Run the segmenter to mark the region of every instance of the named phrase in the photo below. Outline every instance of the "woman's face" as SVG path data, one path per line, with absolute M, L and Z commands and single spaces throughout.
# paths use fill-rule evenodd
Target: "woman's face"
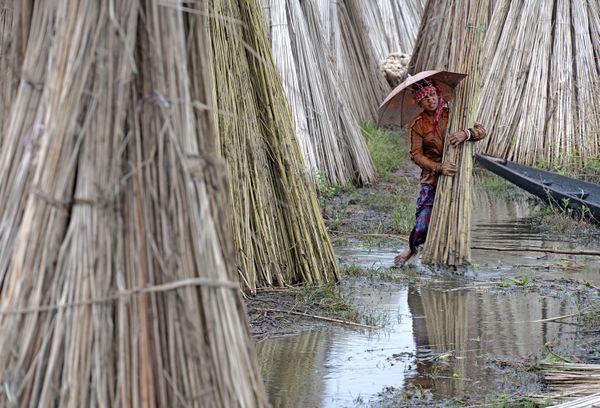
M 438 102 L 438 97 L 437 92 L 433 91 L 430 93 L 424 98 L 419 102 L 419 106 L 426 111 L 431 112 L 435 112 L 437 108 Z

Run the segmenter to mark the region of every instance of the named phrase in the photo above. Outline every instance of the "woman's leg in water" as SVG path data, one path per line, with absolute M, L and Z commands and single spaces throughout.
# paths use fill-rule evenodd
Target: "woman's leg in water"
M 409 247 L 396 256 L 394 260 L 395 265 L 400 265 L 412 257 L 417 251 L 419 246 L 425 242 L 428 230 L 433 204 L 435 197 L 435 188 L 422 182 L 420 194 L 417 200 L 416 211 L 416 217 L 415 224 L 409 236 Z

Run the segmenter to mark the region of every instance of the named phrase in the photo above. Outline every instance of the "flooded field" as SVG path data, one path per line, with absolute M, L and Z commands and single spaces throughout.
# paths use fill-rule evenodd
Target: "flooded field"
M 473 266 L 467 276 L 433 275 L 417 261 L 405 270 L 389 270 L 393 258 L 402 242 L 368 242 L 352 239 L 336 243 L 336 253 L 341 265 L 354 265 L 373 270 L 373 274 L 412 274 L 419 278 L 409 283 L 382 282 L 376 279 L 346 288 L 354 303 L 366 312 L 376 316 L 384 329 L 366 331 L 338 326 L 304 332 L 298 335 L 266 339 L 255 344 L 273 406 L 306 407 L 329 407 L 380 406 L 399 395 L 425 406 L 433 401 L 475 402 L 517 389 L 521 392 L 537 393 L 540 388 L 527 368 L 507 370 L 505 366 L 516 367 L 526 361 L 540 360 L 552 349 L 570 355 L 577 355 L 575 337 L 577 333 L 572 326 L 544 319 L 576 313 L 578 306 L 576 296 L 569 296 L 560 289 L 561 278 L 600 284 L 600 258 L 535 252 L 474 250 L 472 256 Z M 473 245 L 518 248 L 531 246 L 553 249 L 587 249 L 573 237 L 547 235 L 535 230 L 528 221 L 531 205 L 527 199 L 478 191 L 474 208 Z M 528 288 L 536 283 L 544 282 L 536 291 Z

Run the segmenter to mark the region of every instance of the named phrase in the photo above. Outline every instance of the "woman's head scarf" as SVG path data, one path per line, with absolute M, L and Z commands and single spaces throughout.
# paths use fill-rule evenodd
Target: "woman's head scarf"
M 443 99 L 442 90 L 436 82 L 432 80 L 425 79 L 420 81 L 413 85 L 413 96 L 415 103 L 419 103 L 426 97 L 430 94 L 434 92 L 438 95 L 438 104 L 434 116 L 434 126 L 438 127 L 437 126 L 440 120 L 442 111 L 445 104 L 445 100 Z

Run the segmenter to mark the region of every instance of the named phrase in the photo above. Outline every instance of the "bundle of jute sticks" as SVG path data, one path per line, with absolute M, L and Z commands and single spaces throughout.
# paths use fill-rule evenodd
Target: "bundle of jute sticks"
M 600 3 L 596 1 L 576 0 L 556 0 L 548 2 L 497 0 L 487 33 L 484 48 L 485 67 L 482 76 L 478 117 L 489 126 L 490 138 L 480 144 L 481 151 L 497 157 L 502 157 L 523 163 L 555 168 L 574 169 L 600 156 L 600 105 L 596 102 L 600 90 Z
M 558 363 L 540 363 L 542 381 L 547 385 L 547 392 L 541 395 L 535 395 L 531 396 L 535 401 L 545 402 L 549 400 L 566 401 L 554 406 L 564 408 L 579 408 L 596 406 L 600 401 L 600 365 L 594 364 L 556 362 Z
M 339 276 L 332 247 L 322 217 L 314 185 L 305 171 L 287 100 L 271 54 L 263 14 L 258 0 L 241 1 L 211 0 L 207 2 L 217 18 L 210 18 L 212 74 L 215 84 L 213 99 L 215 121 L 218 127 L 221 153 L 227 162 L 231 183 L 231 195 L 233 206 L 233 227 L 237 264 L 245 287 L 252 291 L 260 286 L 301 284 L 317 284 L 335 281 Z
M 355 35 L 359 27 L 354 26 L 349 20 L 345 20 L 348 35 L 341 37 L 341 27 L 336 10 L 344 5 L 332 5 L 333 14 L 321 15 L 322 2 L 314 0 L 305 1 L 295 0 L 286 1 L 272 0 L 262 0 L 265 5 L 267 25 L 274 60 L 286 94 L 292 114 L 304 161 L 310 176 L 322 178 L 335 184 L 367 184 L 376 180 L 376 174 L 365 141 L 360 130 L 361 121 L 374 120 L 374 109 L 384 91 L 382 77 L 374 68 L 373 54 L 361 47 L 356 50 L 360 57 L 346 58 L 345 49 L 355 50 L 355 44 L 345 45 L 350 39 L 363 40 L 361 36 Z M 363 90 L 364 97 L 353 99 L 349 91 Z M 349 84 L 344 83 L 350 75 L 355 75 Z M 335 37 L 337 41 L 329 42 L 330 35 Z M 339 46 L 338 52 L 333 46 Z
M 218 140 L 209 106 L 211 93 L 205 17 L 209 13 L 202 2 L 48 0 L 44 1 L 3 2 L 4 25 L 0 40 L 12 68 L 20 83 L 2 83 L 2 97 L 12 95 L 12 101 L 2 100 L 3 137 L 0 161 L 0 406 L 70 407 L 95 406 L 147 407 L 187 406 L 208 407 L 268 405 L 248 331 L 244 305 L 234 264 L 226 169 L 218 154 Z
M 353 0 L 358 10 L 365 30 L 377 60 L 381 62 L 393 53 L 411 53 L 417 36 L 426 0 L 406 0 L 402 1 L 392 0 L 362 1 Z
M 434 69 L 441 69 L 468 74 L 467 78 L 456 87 L 450 107 L 450 114 L 447 131 L 452 132 L 473 126 L 477 118 L 475 114 L 479 93 L 479 79 L 481 71 L 481 53 L 489 9 L 487 0 L 468 4 L 464 1 L 448 2 L 429 1 L 426 6 L 422 23 L 410 66 L 412 72 Z M 455 163 L 458 170 L 456 175 L 452 177 L 441 176 L 438 185 L 429 230 L 422 257 L 424 262 L 430 264 L 456 266 L 468 264 L 470 257 L 473 169 L 473 143 L 465 142 L 456 147 L 451 145 L 446 137 L 442 161 Z

